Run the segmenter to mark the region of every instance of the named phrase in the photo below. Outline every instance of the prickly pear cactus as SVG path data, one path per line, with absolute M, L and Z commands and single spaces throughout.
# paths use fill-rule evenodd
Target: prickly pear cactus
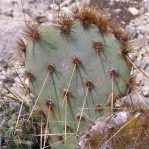
M 37 104 L 42 109 L 48 120 L 52 144 L 51 147 L 62 148 L 75 148 L 77 135 L 78 137 L 82 130 L 86 128 L 96 120 L 103 113 L 100 111 L 105 111 L 109 109 L 113 111 L 115 101 L 126 94 L 131 90 L 131 86 L 129 82 L 129 78 L 131 66 L 128 57 L 128 53 L 131 52 L 127 35 L 117 25 L 110 22 L 110 19 L 103 15 L 95 9 L 86 7 L 83 7 L 70 16 L 66 15 L 59 15 L 56 23 L 50 26 L 38 26 L 37 24 L 27 25 L 25 32 L 27 40 L 27 46 L 25 47 L 21 40 L 19 43 L 20 50 L 25 51 L 25 61 L 26 75 L 30 81 L 30 85 L 36 98 L 34 109 Z

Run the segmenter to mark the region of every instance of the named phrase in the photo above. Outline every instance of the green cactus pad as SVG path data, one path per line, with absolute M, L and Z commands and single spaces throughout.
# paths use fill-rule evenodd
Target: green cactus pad
M 75 148 L 75 139 L 79 132 L 95 121 L 102 114 L 101 109 L 107 106 L 111 99 L 114 100 L 114 95 L 123 96 L 127 94 L 128 90 L 128 80 L 131 68 L 120 49 L 125 46 L 121 39 L 116 37 L 109 29 L 103 32 L 99 29 L 95 23 L 91 22 L 93 24 L 84 24 L 76 17 L 78 19 L 73 19 L 62 21 L 62 24 L 47 26 L 38 26 L 38 34 L 33 34 L 36 36 L 27 35 L 30 37 L 27 43 L 26 52 L 25 67 L 31 81 L 31 87 L 36 98 L 37 98 L 39 107 L 43 110 L 46 116 L 49 117 L 50 133 L 59 135 L 52 137 L 51 143 L 53 144 L 66 137 L 69 139 L 61 143 L 58 148 L 65 143 L 67 148 Z M 39 38 L 34 37 L 39 35 Z

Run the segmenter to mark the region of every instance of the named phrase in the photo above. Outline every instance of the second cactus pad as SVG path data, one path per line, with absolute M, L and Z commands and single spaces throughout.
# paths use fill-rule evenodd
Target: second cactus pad
M 115 100 L 127 94 L 129 90 L 129 78 L 131 67 L 127 59 L 129 51 L 128 40 L 127 36 L 120 28 L 116 28 L 116 26 L 111 25 L 109 19 L 95 10 L 96 9 L 87 8 L 83 7 L 74 14 L 70 16 L 66 15 L 60 15 L 56 24 L 49 26 L 28 25 L 25 32 L 27 39 L 26 56 L 25 60 L 26 74 L 31 83 L 31 87 L 36 98 L 39 106 L 43 111 L 49 120 L 50 129 L 50 133 L 56 134 L 60 133 L 62 135 L 57 135 L 56 140 L 62 140 L 66 137 L 67 133 L 72 134 L 81 131 L 94 121 L 102 114 L 99 112 L 105 108 L 113 109 Z

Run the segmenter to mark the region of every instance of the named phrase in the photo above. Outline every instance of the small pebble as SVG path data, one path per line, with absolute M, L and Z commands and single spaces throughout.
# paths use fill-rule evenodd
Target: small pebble
M 128 9 L 128 10 L 131 14 L 136 15 L 140 14 L 139 13 L 139 12 L 135 7 L 131 7 L 129 8 Z
M 142 93 L 144 97 L 149 97 L 149 86 L 145 85 L 146 86 L 142 87 Z

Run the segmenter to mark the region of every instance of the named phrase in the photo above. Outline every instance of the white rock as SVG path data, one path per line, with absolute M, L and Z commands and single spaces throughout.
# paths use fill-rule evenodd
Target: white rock
M 47 16 L 47 17 L 49 21 L 53 21 L 54 19 L 54 15 L 51 13 L 50 12 Z
M 123 10 L 119 9 L 115 9 L 116 14 L 117 13 L 119 13 Z
M 7 79 L 6 78 L 5 76 L 1 75 L 0 76 L 0 81 Z
M 50 7 L 51 9 L 56 10 L 56 11 L 60 9 L 58 5 L 54 4 L 51 4 Z
M 142 89 L 142 93 L 144 97 L 149 97 L 149 86 L 145 85 Z
M 71 2 L 71 0 L 67 0 L 63 1 L 60 5 L 61 8 L 65 6 L 68 6 Z
M 20 84 L 20 80 L 17 76 L 15 79 L 15 82 L 19 82 Z
M 67 7 L 62 7 L 61 10 L 66 13 L 69 14 L 71 14 L 72 13 L 70 9 Z
M 140 14 L 139 13 L 139 11 L 134 7 L 129 7 L 128 10 L 131 14 L 136 15 Z

